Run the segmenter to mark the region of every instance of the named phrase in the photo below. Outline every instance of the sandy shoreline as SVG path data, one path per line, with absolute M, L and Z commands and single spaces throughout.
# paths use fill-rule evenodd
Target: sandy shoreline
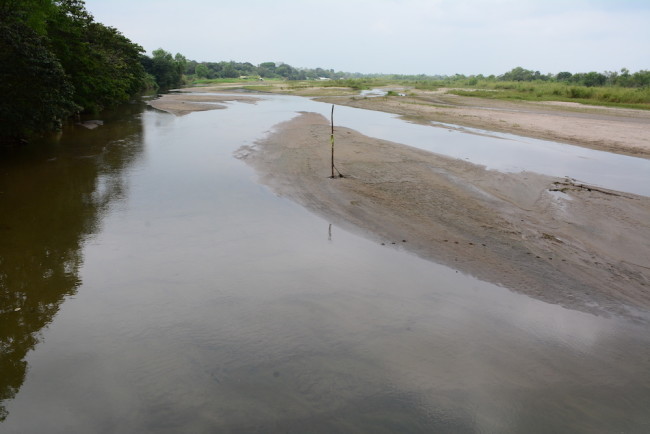
M 345 128 L 336 128 L 337 167 L 347 178 L 329 179 L 329 148 L 329 127 L 328 120 L 317 114 L 305 113 L 277 127 L 276 132 L 252 148 L 242 148 L 238 155 L 257 169 L 262 182 L 268 185 L 278 194 L 292 199 L 333 222 L 358 231 L 388 246 L 395 245 L 463 272 L 545 301 L 601 315 L 615 314 L 647 321 L 650 308 L 650 220 L 650 198 L 577 186 L 570 180 L 529 173 L 509 174 L 486 170 L 482 167 L 413 148 L 365 136 Z

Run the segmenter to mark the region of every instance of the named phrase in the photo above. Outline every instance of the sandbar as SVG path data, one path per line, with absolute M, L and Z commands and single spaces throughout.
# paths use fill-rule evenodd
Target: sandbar
M 330 121 L 316 113 L 302 113 L 298 117 L 278 125 L 270 135 L 253 146 L 242 147 L 236 155 L 256 168 L 260 181 L 269 186 L 276 194 L 290 198 L 334 223 L 362 234 L 389 248 L 403 249 L 456 270 L 547 302 L 586 312 L 608 316 L 622 316 L 643 322 L 650 322 L 650 198 L 581 184 L 569 178 L 556 178 L 529 172 L 503 173 L 470 163 L 364 135 L 346 128 L 335 128 L 336 167 L 345 177 L 330 179 Z

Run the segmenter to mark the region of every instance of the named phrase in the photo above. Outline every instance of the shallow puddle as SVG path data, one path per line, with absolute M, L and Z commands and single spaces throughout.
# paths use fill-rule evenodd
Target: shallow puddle
M 644 432 L 650 425 L 650 334 L 647 327 L 614 318 L 600 318 L 537 301 L 405 253 L 398 244 L 382 246 L 336 227 L 258 184 L 254 171 L 232 155 L 241 146 L 250 145 L 298 110 L 328 113 L 331 106 L 299 98 L 268 96 L 256 105 L 232 103 L 227 110 L 200 112 L 180 117 L 134 107 L 92 130 L 77 127 L 63 136 L 60 142 L 3 155 L 0 165 L 2 305 L 1 365 L 0 394 L 6 413 L 0 431 L 9 433 L 166 432 Z M 386 139 L 407 142 L 428 128 L 434 143 L 445 137 L 512 143 L 515 139 L 488 138 L 405 123 L 386 114 L 336 107 L 334 123 Z M 393 125 L 405 128 L 401 141 Z

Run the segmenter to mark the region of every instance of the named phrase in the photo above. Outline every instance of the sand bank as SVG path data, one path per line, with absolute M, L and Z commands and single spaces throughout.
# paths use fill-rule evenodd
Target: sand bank
M 249 103 L 254 103 L 259 100 L 250 96 L 245 96 L 236 94 L 228 95 L 204 94 L 197 94 L 190 92 L 163 94 L 158 98 L 153 100 L 147 101 L 147 104 L 154 108 L 180 116 L 188 114 L 192 112 L 227 108 L 224 104 L 233 101 Z
M 276 132 L 255 146 L 242 148 L 237 155 L 257 168 L 261 180 L 278 194 L 289 197 L 333 222 L 363 233 L 390 248 L 402 248 L 460 271 L 545 301 L 584 311 L 605 315 L 616 314 L 647 321 L 650 306 L 650 198 L 578 185 L 571 179 L 553 178 L 532 173 L 501 173 L 462 161 L 366 136 L 345 128 L 336 128 L 337 167 L 347 177 L 329 180 L 329 121 L 318 114 L 305 113 L 277 127 Z

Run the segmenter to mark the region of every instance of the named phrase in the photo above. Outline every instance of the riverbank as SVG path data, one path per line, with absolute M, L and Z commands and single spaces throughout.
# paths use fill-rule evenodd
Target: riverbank
M 390 248 L 401 248 L 476 277 L 543 300 L 570 308 L 603 315 L 621 315 L 647 321 L 650 310 L 650 221 L 650 198 L 581 185 L 570 179 L 558 179 L 532 173 L 500 173 L 466 162 L 366 136 L 346 128 L 336 128 L 337 167 L 346 178 L 329 179 L 329 148 L 323 144 L 329 141 L 329 121 L 320 115 L 305 113 L 292 120 L 279 125 L 271 135 L 253 147 L 242 148 L 237 155 L 257 168 L 261 180 L 278 194 L 292 199 L 335 223 L 363 233 Z

